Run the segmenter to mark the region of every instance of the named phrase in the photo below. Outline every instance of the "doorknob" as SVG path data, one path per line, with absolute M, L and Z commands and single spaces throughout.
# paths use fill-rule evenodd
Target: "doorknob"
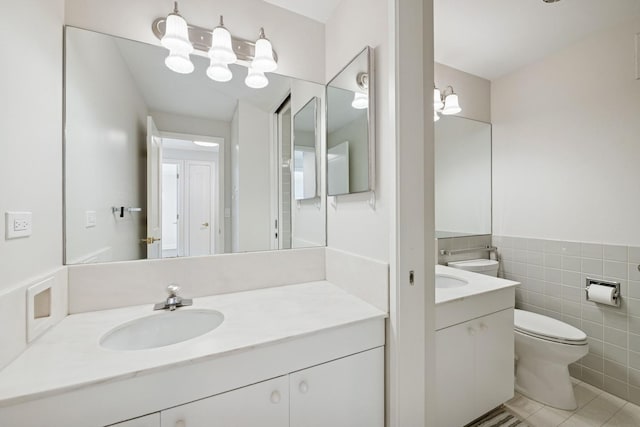
M 206 222 L 201 225 L 204 227 L 209 227 L 209 223 L 207 222 Z
M 161 238 L 150 237 L 146 237 L 148 238 L 141 239 L 141 243 L 145 243 L 145 244 L 149 245 L 161 240 Z

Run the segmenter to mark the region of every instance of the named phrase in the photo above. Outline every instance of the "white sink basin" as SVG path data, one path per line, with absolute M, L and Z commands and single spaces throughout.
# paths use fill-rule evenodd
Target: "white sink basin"
M 436 281 L 436 288 L 455 288 L 468 285 L 469 282 L 463 279 L 448 275 L 436 274 L 435 283 Z
M 222 324 L 224 317 L 222 313 L 214 310 L 181 310 L 167 311 L 134 320 L 120 325 L 105 334 L 99 342 L 102 347 L 113 350 L 137 350 L 157 348 L 185 341 L 202 335 L 213 330 Z

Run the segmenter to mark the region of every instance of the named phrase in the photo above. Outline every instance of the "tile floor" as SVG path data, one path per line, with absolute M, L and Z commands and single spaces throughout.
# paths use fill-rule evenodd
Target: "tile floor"
M 505 404 L 506 407 L 523 419 L 532 427 L 596 427 L 600 426 L 607 427 L 640 427 L 640 407 L 578 380 L 573 379 L 578 408 L 574 411 L 565 411 L 549 407 L 530 399 L 517 393 L 513 399 Z

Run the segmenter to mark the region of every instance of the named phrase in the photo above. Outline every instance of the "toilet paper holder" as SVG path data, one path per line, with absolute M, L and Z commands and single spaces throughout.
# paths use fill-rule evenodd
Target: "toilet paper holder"
M 589 278 L 588 277 L 585 279 L 586 283 L 586 289 L 585 287 L 586 299 L 588 301 L 592 301 L 589 297 L 589 287 L 592 285 L 596 285 L 608 287 L 615 288 L 615 290 L 612 298 L 614 303 L 616 307 L 621 307 L 621 296 L 620 289 L 621 285 L 620 282 L 605 281 L 605 280 Z

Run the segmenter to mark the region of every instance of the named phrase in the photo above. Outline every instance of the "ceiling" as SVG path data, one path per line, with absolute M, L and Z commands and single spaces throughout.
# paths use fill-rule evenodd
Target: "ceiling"
M 593 33 L 640 15 L 640 0 L 564 0 L 548 4 L 540 0 L 434 0 L 435 61 L 440 63 L 491 80 L 500 77 L 562 49 Z
M 341 0 L 263 0 L 266 2 L 294 12 L 325 24 Z

